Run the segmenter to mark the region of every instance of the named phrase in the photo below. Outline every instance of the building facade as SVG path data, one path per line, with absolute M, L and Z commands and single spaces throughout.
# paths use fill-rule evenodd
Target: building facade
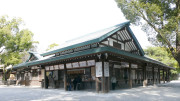
M 131 88 L 137 86 L 144 86 L 168 82 L 170 75 L 170 69 L 175 69 L 172 67 L 170 67 L 158 61 L 149 58 L 145 56 L 144 52 L 135 36 L 129 26 L 131 22 L 126 22 L 94 33 L 92 33 L 87 35 L 67 42 L 56 49 L 40 54 L 30 52 L 30 57 L 25 63 L 19 64 L 13 67 L 13 72 L 15 72 L 17 83 L 18 84 L 30 86 L 41 86 L 45 88 L 53 88 L 63 88 L 66 90 L 74 89 L 85 90 L 87 89 L 105 93 L 112 89 L 115 82 L 115 89 L 126 88 Z M 112 78 L 116 78 L 113 81 Z

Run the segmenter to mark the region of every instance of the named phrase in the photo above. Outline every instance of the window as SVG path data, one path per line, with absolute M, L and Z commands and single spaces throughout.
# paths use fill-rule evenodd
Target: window
M 121 49 L 121 44 L 113 41 L 113 46 L 117 48 Z

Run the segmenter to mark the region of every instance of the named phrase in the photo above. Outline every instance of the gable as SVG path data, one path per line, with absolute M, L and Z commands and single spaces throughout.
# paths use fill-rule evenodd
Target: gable
M 119 48 L 117 49 L 123 50 L 129 52 L 133 54 L 144 56 L 144 52 L 139 44 L 139 43 L 134 35 L 130 29 L 129 26 L 126 26 L 124 27 L 118 31 L 111 35 L 110 35 L 101 42 L 102 44 L 114 47 L 115 48 Z
M 125 32 L 128 32 L 124 35 L 128 35 L 131 37 L 124 36 L 126 37 L 121 36 L 122 40 L 119 40 L 123 43 L 125 43 L 126 50 L 129 50 L 133 53 L 136 53 L 138 50 L 137 55 L 144 55 L 144 53 L 137 40 L 133 34 L 129 27 L 130 22 L 125 22 L 118 25 L 108 28 L 105 29 L 94 33 L 91 33 L 87 35 L 71 40 L 66 42 L 66 43 L 62 45 L 61 44 L 59 48 L 49 51 L 45 53 L 41 54 L 41 56 L 45 56 L 54 54 L 61 55 L 68 54 L 80 49 L 80 50 L 84 48 L 90 47 L 94 45 L 98 44 L 103 41 L 106 40 L 107 40 L 108 37 L 110 37 L 116 33 L 124 28 L 126 28 Z M 114 42 L 114 46 L 116 44 L 116 46 L 120 46 L 122 44 L 116 43 Z M 132 38 L 134 40 L 133 43 L 127 41 L 131 41 Z M 121 33 L 120 35 L 122 35 Z M 128 48 L 129 46 L 129 49 Z
M 28 52 L 29 54 L 29 58 L 25 61 L 28 62 L 38 60 L 42 58 L 38 53 L 32 52 Z

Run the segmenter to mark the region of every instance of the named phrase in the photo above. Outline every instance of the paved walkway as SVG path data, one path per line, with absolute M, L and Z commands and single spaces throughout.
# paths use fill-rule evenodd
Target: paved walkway
M 65 100 L 82 101 L 180 101 L 180 81 L 170 81 L 172 82 L 166 84 L 162 84 L 157 86 L 139 87 L 130 89 L 123 89 L 119 90 L 111 91 L 107 94 L 100 94 L 90 91 L 65 91 L 62 89 L 43 89 L 35 87 L 31 87 L 7 86 L 0 86 L 0 101 L 61 101 Z

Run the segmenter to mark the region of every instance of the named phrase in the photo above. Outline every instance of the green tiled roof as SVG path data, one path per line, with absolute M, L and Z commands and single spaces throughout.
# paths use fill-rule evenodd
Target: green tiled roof
M 75 48 L 78 47 L 94 43 L 102 42 L 101 41 L 113 34 L 126 26 L 130 32 L 130 33 L 133 37 L 133 39 L 135 42 L 135 44 L 137 44 L 138 49 L 139 47 L 140 53 L 143 57 L 144 53 L 144 51 L 143 50 L 139 44 L 139 43 L 132 32 L 129 27 L 130 23 L 129 21 L 127 22 L 125 22 L 118 25 L 112 26 L 114 27 L 107 28 L 103 30 L 93 33 L 91 33 L 82 37 L 77 38 L 73 40 L 69 41 L 62 45 L 59 45 L 61 46 L 57 49 L 41 54 L 43 56 L 51 55 L 52 54 L 62 51 Z
M 73 58 L 80 56 L 91 55 L 89 54 L 104 53 L 104 52 L 111 53 L 115 53 L 120 55 L 125 56 L 132 59 L 137 59 L 141 61 L 145 61 L 146 62 L 155 64 L 168 68 L 175 69 L 172 67 L 170 67 L 160 62 L 146 57 L 133 54 L 130 53 L 125 51 L 116 49 L 117 48 L 107 47 L 98 47 L 100 48 L 95 48 L 79 52 L 78 52 L 71 54 L 66 55 L 57 57 L 52 57 L 47 59 L 34 61 L 29 62 L 20 64 L 13 67 L 15 68 L 13 69 L 17 68 L 26 67 L 35 65 L 39 65 L 44 63 L 58 61 L 58 60 L 62 60 L 66 59 Z

